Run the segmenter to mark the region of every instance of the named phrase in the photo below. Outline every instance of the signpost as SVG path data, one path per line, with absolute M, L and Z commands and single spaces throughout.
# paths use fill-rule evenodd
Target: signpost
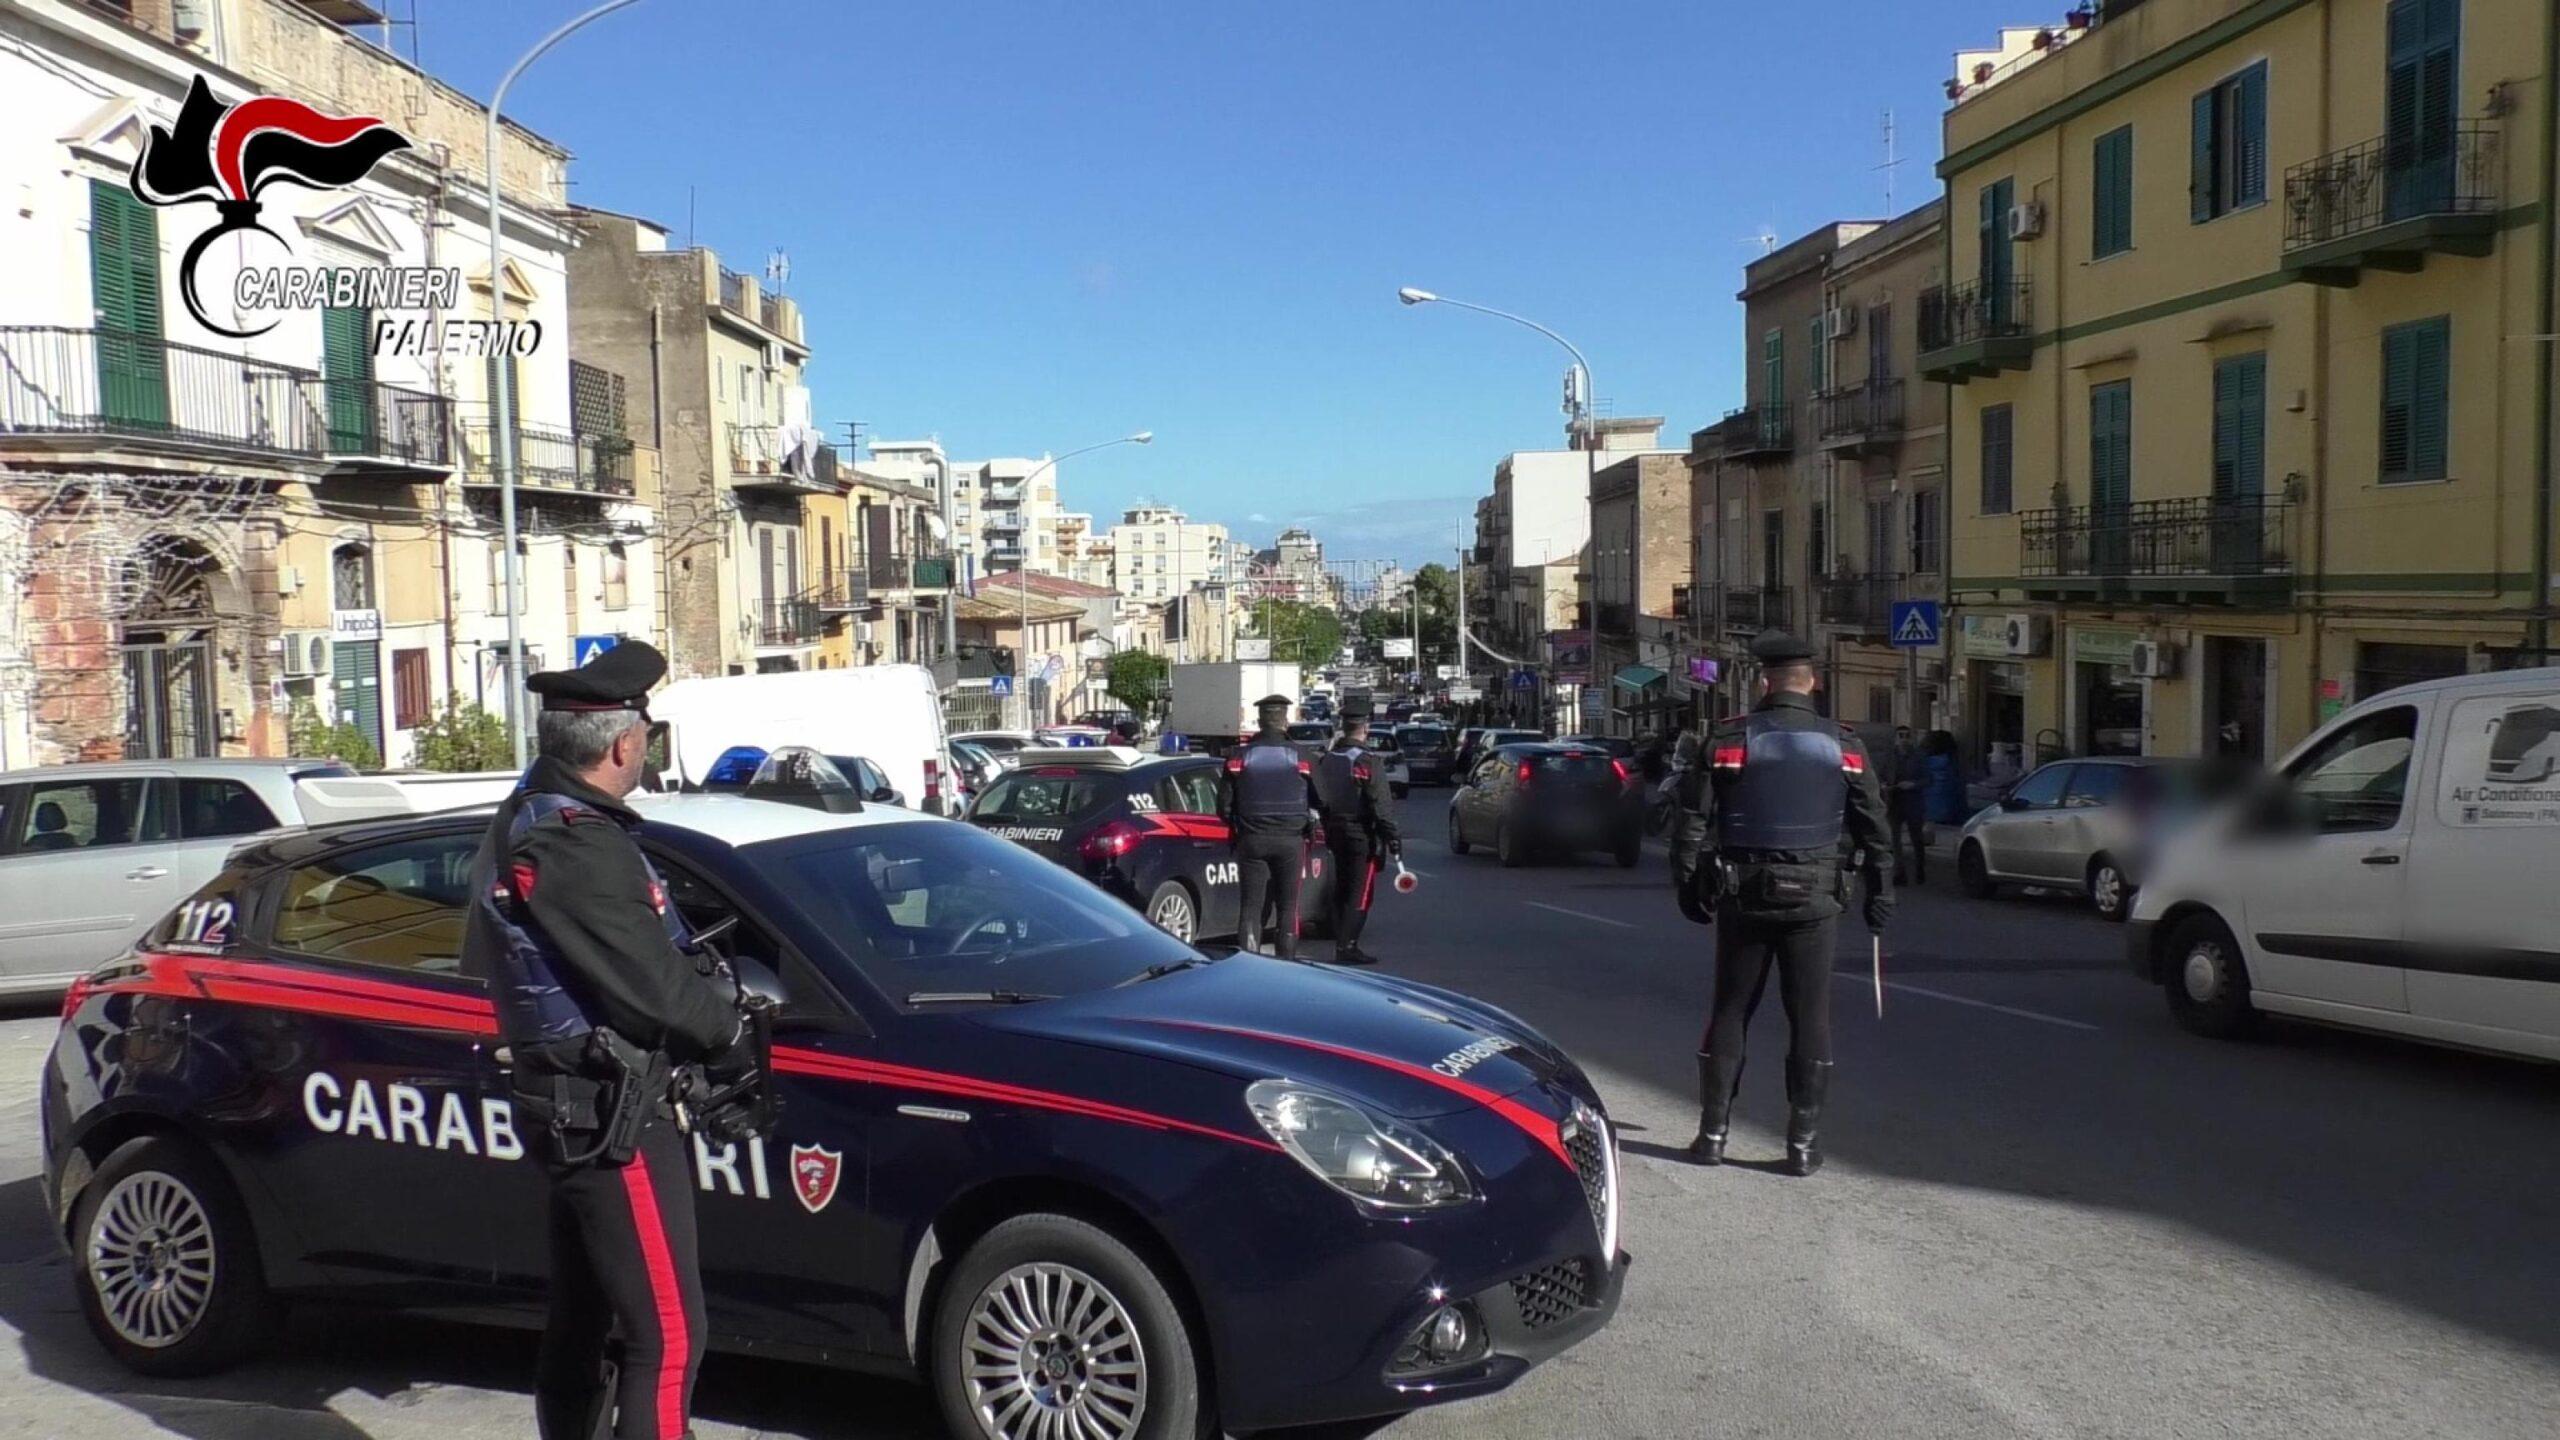
M 1266 661 L 1270 660 L 1271 641 L 1267 638 L 1238 638 L 1235 642 L 1237 660 L 1242 661 Z
M 991 677 L 989 683 L 990 693 L 997 697 L 1010 697 L 1014 692 L 1014 677 L 1000 674 Z
M 1407 660 L 1414 658 L 1414 641 L 1408 637 L 1387 638 L 1383 642 L 1383 657 L 1390 660 L 1402 659 Z

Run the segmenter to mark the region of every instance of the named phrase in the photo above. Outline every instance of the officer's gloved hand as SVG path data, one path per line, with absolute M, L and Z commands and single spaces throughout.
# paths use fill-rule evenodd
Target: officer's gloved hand
M 1713 912 L 1695 895 L 1693 887 L 1686 885 L 1676 887 L 1676 896 L 1680 910 L 1684 917 L 1695 923 L 1711 926 L 1714 922 Z
M 1878 883 L 1871 881 L 1866 886 L 1863 917 L 1869 931 L 1880 934 L 1889 922 L 1895 907 L 1895 897 Z

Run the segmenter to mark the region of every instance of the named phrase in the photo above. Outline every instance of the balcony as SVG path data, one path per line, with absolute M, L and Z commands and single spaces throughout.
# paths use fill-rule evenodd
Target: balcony
M 1728 632 L 1747 635 L 1770 629 L 1791 629 L 1793 614 L 1792 591 L 1782 586 L 1728 586 L 1724 596 L 1724 623 Z
M 998 513 L 990 513 L 984 518 L 983 527 L 987 534 L 1015 537 L 1020 535 L 1025 525 L 1024 517 L 1017 511 Z
M 2465 121 L 2446 127 L 2425 127 L 2415 138 L 2377 138 L 2290 168 L 2285 177 L 2286 224 L 2281 265 L 2289 273 L 2316 284 L 2351 288 L 2366 269 L 2398 273 L 2416 273 L 2431 253 L 2478 257 L 2491 253 L 2499 221 L 2499 134 L 2483 122 Z
M 1022 478 L 998 480 L 991 479 L 984 485 L 982 500 L 985 505 L 1017 506 L 1025 499 L 1026 485 Z
M 809 645 L 815 642 L 823 625 L 821 606 L 815 601 L 806 599 L 761 600 L 756 611 L 756 643 L 763 647 L 792 647 Z
M 1816 584 L 1819 623 L 1849 630 L 1862 637 L 1883 638 L 1889 633 L 1892 606 L 1898 601 L 1910 598 L 1910 578 L 1899 574 L 1844 574 L 1821 578 Z
M 719 272 L 719 302 L 722 307 L 743 316 L 748 314 L 747 298 L 751 281 L 743 274 L 723 267 Z
M 1746 461 L 1783 459 L 1792 452 L 1794 445 L 1792 408 L 1783 402 L 1743 408 L 1729 413 L 1724 423 L 1728 436 L 1724 452 L 1726 458 Z
M 1853 453 L 1884 447 L 1898 440 L 1904 428 L 1904 385 L 1899 379 L 1881 379 L 1830 391 L 1817 397 L 1821 443 L 1826 450 Z
M 2286 495 L 2156 499 L 2112 507 L 2079 506 L 2024 512 L 2020 517 L 2020 574 L 2025 591 L 2041 598 L 2133 596 L 2187 603 L 2286 604 L 2294 591 L 2290 521 L 2296 503 Z
M 440 471 L 451 469 L 450 403 L 442 396 L 359 380 L 329 379 L 318 383 L 325 414 L 327 452 L 341 469 L 425 470 Z
M 870 610 L 917 591 L 950 589 L 953 570 L 950 553 L 942 550 L 856 552 L 851 566 L 829 573 L 817 596 L 821 609 L 838 612 Z
M 542 426 L 521 425 L 514 428 L 517 487 L 554 494 L 628 497 L 634 494 L 632 443 L 623 437 L 583 435 Z M 466 421 L 462 427 L 462 473 L 465 487 L 498 485 L 497 430 L 486 418 Z
M 1921 292 L 1919 317 L 1920 369 L 1923 378 L 1933 382 L 1962 384 L 1972 379 L 2030 366 L 2033 348 L 2030 282 L 2019 280 L 1993 285 L 1976 280 L 1952 286 L 1931 286 Z
M 15 448 L 99 449 L 99 439 L 188 458 L 215 459 L 246 456 L 267 460 L 313 460 L 323 454 L 320 378 L 314 373 L 118 330 L 41 326 L 0 326 L 0 441 Z M 60 437 L 20 447 L 20 437 Z
M 795 451 L 786 440 L 782 426 L 732 423 L 728 426 L 731 482 L 737 488 L 769 490 L 789 494 L 829 493 L 836 488 L 837 457 L 831 446 L 812 444 L 804 453 Z

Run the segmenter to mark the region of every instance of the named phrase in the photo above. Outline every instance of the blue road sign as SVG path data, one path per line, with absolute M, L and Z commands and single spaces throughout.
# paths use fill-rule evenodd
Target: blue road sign
M 1014 677 L 1006 675 L 997 675 L 990 678 L 990 693 L 995 696 L 1002 697 L 1013 695 Z
M 606 651 L 616 647 L 622 637 L 615 634 L 576 635 L 573 646 L 573 668 L 582 667 Z
M 1521 691 L 1529 691 L 1537 689 L 1537 678 L 1533 671 L 1523 668 L 1514 671 L 1512 678 L 1512 688 Z
M 1941 636 L 1941 614 L 1938 602 L 1927 600 L 1893 601 L 1889 616 L 1889 641 L 1892 646 L 1906 648 L 1938 646 Z

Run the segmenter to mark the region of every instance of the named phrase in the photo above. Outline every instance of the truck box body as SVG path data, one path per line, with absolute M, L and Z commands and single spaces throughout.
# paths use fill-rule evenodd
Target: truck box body
M 1255 703 L 1272 694 L 1288 696 L 1294 708 L 1300 689 L 1300 669 L 1295 663 L 1248 661 L 1181 664 L 1171 667 L 1169 707 L 1165 730 L 1187 736 L 1194 744 L 1213 749 L 1229 746 L 1252 734 L 1256 728 Z

